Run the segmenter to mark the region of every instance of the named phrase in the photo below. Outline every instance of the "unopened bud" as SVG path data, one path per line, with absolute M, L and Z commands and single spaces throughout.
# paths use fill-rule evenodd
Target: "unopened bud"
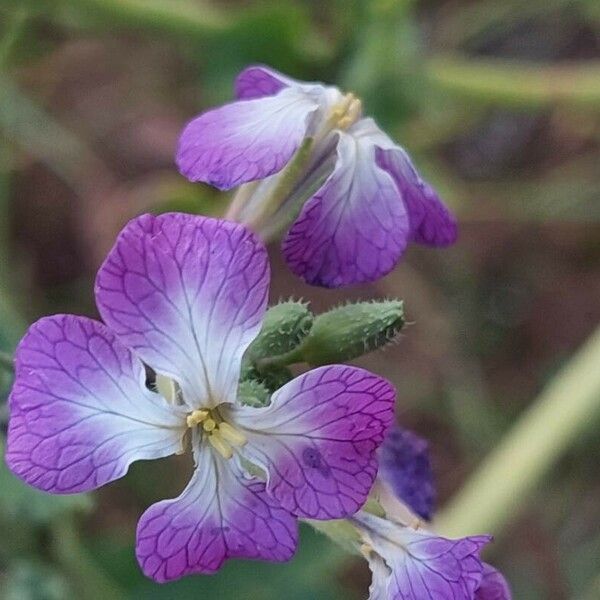
M 345 362 L 382 347 L 391 342 L 403 327 L 404 323 L 403 302 L 398 300 L 385 300 L 344 305 L 317 316 L 309 333 L 297 350 L 303 361 L 314 366 Z
M 241 404 L 258 408 L 266 406 L 270 403 L 270 392 L 263 384 L 258 381 L 251 379 L 240 381 L 238 388 L 238 399 Z
M 310 331 L 314 318 L 307 305 L 299 301 L 289 300 L 280 303 L 268 309 L 266 313 L 261 331 L 245 353 L 244 362 L 247 367 L 261 360 L 285 354 L 296 348 Z

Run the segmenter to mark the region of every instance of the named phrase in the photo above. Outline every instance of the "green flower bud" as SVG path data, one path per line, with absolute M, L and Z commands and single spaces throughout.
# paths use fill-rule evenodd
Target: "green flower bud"
M 245 353 L 244 362 L 246 366 L 252 365 L 261 360 L 288 353 L 295 348 L 310 331 L 314 318 L 307 305 L 299 301 L 289 300 L 280 303 L 268 309 L 266 313 L 261 331 Z
M 246 380 L 255 381 L 267 389 L 271 394 L 293 378 L 291 371 L 287 367 L 279 365 L 270 365 L 259 370 L 254 367 L 250 367 L 243 370 L 242 375 L 242 380 Z
M 254 407 L 263 407 L 268 405 L 270 401 L 270 392 L 263 384 L 258 381 L 252 379 L 248 379 L 240 382 L 238 386 L 238 399 L 241 404 Z
M 299 347 L 293 352 L 294 356 L 314 366 L 345 362 L 389 344 L 404 326 L 403 302 L 398 300 L 385 300 L 344 305 L 317 316 L 309 333 Z

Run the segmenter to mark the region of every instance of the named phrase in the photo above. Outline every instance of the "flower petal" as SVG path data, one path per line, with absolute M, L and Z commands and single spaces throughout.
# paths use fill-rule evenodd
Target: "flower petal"
M 405 529 L 405 551 L 385 558 L 392 570 L 391 579 L 388 588 L 389 597 L 405 600 L 421 600 L 429 597 L 452 600 L 456 598 L 472 598 L 481 581 L 483 565 L 479 557 L 479 551 L 491 539 L 486 536 L 481 536 L 450 540 L 430 534 L 411 531 Z
M 297 543 L 297 520 L 266 494 L 264 482 L 246 479 L 234 460 L 227 461 L 215 455 L 205 444 L 199 454 L 199 464 L 189 484 L 178 498 L 157 503 L 150 507 L 141 518 L 137 530 L 136 554 L 143 571 L 149 577 L 161 583 L 195 573 L 212 573 L 219 569 L 226 559 L 234 558 L 262 559 L 276 562 L 285 561 L 293 556 Z
M 41 319 L 30 328 L 17 349 L 17 376 L 10 398 L 11 411 L 6 459 L 12 471 L 31 485 L 43 490 L 58 493 L 72 493 L 93 489 L 124 475 L 133 460 L 167 457 L 177 451 L 181 444 L 183 417 L 173 410 L 162 397 L 144 388 L 145 372 L 142 363 L 102 324 L 87 318 L 70 315 L 58 315 Z
M 434 509 L 435 489 L 428 451 L 428 443 L 412 432 L 394 425 L 389 431 L 379 451 L 379 476 L 385 480 L 399 499 L 406 503 L 417 514 L 426 520 L 430 520 Z
M 433 188 L 419 176 L 408 155 L 402 148 L 398 147 L 392 149 L 378 149 L 377 154 L 377 164 L 391 174 L 400 190 L 410 218 L 411 238 L 414 242 L 435 246 L 444 246 L 454 243 L 457 237 L 457 224 L 455 219 L 443 203 Z
M 376 280 L 386 274 L 393 268 L 407 245 L 410 228 L 408 214 L 392 177 L 375 162 L 375 147 L 368 136 L 356 137 L 347 133 L 340 133 L 335 168 L 324 184 L 304 206 L 299 217 L 289 231 L 283 242 L 283 252 L 290 269 L 297 275 L 309 283 L 329 287 L 337 287 Z
M 223 190 L 229 189 L 243 183 L 267 177 L 279 171 L 286 165 L 305 137 L 310 115 L 320 106 L 309 94 L 296 87 L 281 90 L 277 95 L 234 102 L 206 112 L 191 121 L 185 128 L 180 138 L 176 159 L 180 172 L 191 181 L 202 181 Z
M 232 409 L 231 421 L 243 429 L 248 441 L 243 450 L 244 456 L 262 467 L 268 474 L 267 491 L 279 501 L 282 507 L 299 516 L 320 519 L 340 518 L 355 512 L 365 501 L 376 474 L 377 466 L 375 452 L 392 420 L 395 392 L 389 382 L 362 369 L 339 365 L 334 365 L 313 370 L 298 377 L 275 392 L 270 405 L 264 408 L 236 407 Z
M 491 536 L 474 536 L 453 540 L 440 537 L 426 531 L 418 531 L 386 520 L 361 510 L 353 518 L 374 552 L 382 557 L 390 571 L 386 598 L 393 600 L 422 600 L 427 597 L 443 600 L 472 599 L 482 580 L 484 562 L 479 559 L 479 553 L 483 546 L 491 540 Z
M 274 95 L 286 87 L 299 84 L 296 81 L 264 65 L 252 65 L 243 70 L 237 77 L 235 83 L 235 95 L 238 100 L 245 100 Z
M 479 587 L 475 595 L 475 600 L 512 600 L 512 595 L 508 583 L 501 573 L 488 564 L 484 563 L 483 572 L 483 578 Z
M 367 555 L 367 559 L 372 575 L 371 583 L 369 589 L 369 596 L 368 600 L 389 600 L 388 593 L 388 581 L 391 573 L 384 560 L 375 552 L 369 552 Z
M 157 216 L 145 215 L 130 222 L 123 230 L 99 271 L 96 284 L 97 304 L 104 319 L 126 345 L 135 350 L 143 360 L 155 370 L 176 380 L 183 390 L 184 399 L 191 408 L 207 407 L 235 399 L 242 355 L 259 331 L 267 300 L 269 279 L 269 263 L 264 245 L 246 227 L 226 221 L 176 213 Z

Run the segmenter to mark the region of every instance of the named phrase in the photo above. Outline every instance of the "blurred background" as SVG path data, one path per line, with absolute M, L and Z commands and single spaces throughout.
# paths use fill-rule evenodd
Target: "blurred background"
M 477 468 L 594 331 L 600 320 L 600 5 L 597 0 L 329 0 L 212 0 L 0 0 L 0 346 L 8 359 L 28 323 L 46 313 L 69 312 L 95 316 L 92 278 L 121 225 L 140 212 L 174 210 L 220 214 L 227 199 L 204 186 L 188 184 L 173 167 L 174 147 L 183 123 L 205 108 L 231 99 L 233 78 L 247 63 L 264 62 L 297 78 L 332 82 L 360 96 L 367 111 L 410 152 L 423 175 L 436 186 L 461 221 L 460 242 L 445 251 L 412 247 L 395 271 L 377 284 L 350 290 L 351 298 L 404 297 L 409 321 L 397 345 L 358 362 L 394 380 L 399 390 L 398 420 L 429 440 L 442 508 Z M 87 496 L 51 497 L 28 488 L 0 465 L 0 599 L 15 600 L 204 598 L 273 600 L 365 598 L 370 576 L 363 560 L 346 554 L 307 526 L 296 559 L 283 566 L 236 561 L 214 576 L 191 578 L 161 587 L 145 579 L 137 569 L 132 548 L 137 518 L 150 503 L 180 493 L 190 464 L 169 460 L 134 466 L 125 478 Z M 496 539 L 485 558 L 506 572 L 518 600 L 600 599 L 600 441 L 598 437 L 600 390 L 595 388 L 596 406 L 536 482 L 533 491 L 517 498 L 508 516 L 489 522 Z M 273 299 L 292 296 L 308 298 L 317 312 L 336 304 L 349 294 L 310 288 L 289 275 L 273 246 Z M 6 424 L 10 369 L 1 369 L 1 423 Z M 576 399 L 577 390 L 563 398 L 565 406 Z

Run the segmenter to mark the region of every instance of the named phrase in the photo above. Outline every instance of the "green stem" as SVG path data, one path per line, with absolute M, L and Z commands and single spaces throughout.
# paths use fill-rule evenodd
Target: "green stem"
M 487 104 L 510 106 L 518 108 L 537 108 L 562 103 L 596 110 L 600 109 L 600 61 L 575 62 L 550 65 L 500 59 L 478 59 L 455 55 L 443 55 L 430 58 L 427 67 L 427 73 L 434 85 L 457 96 L 474 100 Z
M 142 28 L 158 31 L 169 31 L 174 34 L 195 37 L 208 33 L 221 32 L 225 31 L 230 24 L 225 14 L 207 2 L 198 3 L 184 2 L 177 0 L 170 0 L 166 2 L 162 0 L 61 0 L 53 4 L 61 4 L 86 14 L 90 14 L 115 24 L 136 28 Z
M 499 535 L 507 522 L 513 518 L 559 458 L 600 415 L 600 327 L 585 344 L 547 386 L 539 397 L 480 466 L 457 495 L 442 512 L 434 525 L 440 533 L 451 537 L 485 532 Z

